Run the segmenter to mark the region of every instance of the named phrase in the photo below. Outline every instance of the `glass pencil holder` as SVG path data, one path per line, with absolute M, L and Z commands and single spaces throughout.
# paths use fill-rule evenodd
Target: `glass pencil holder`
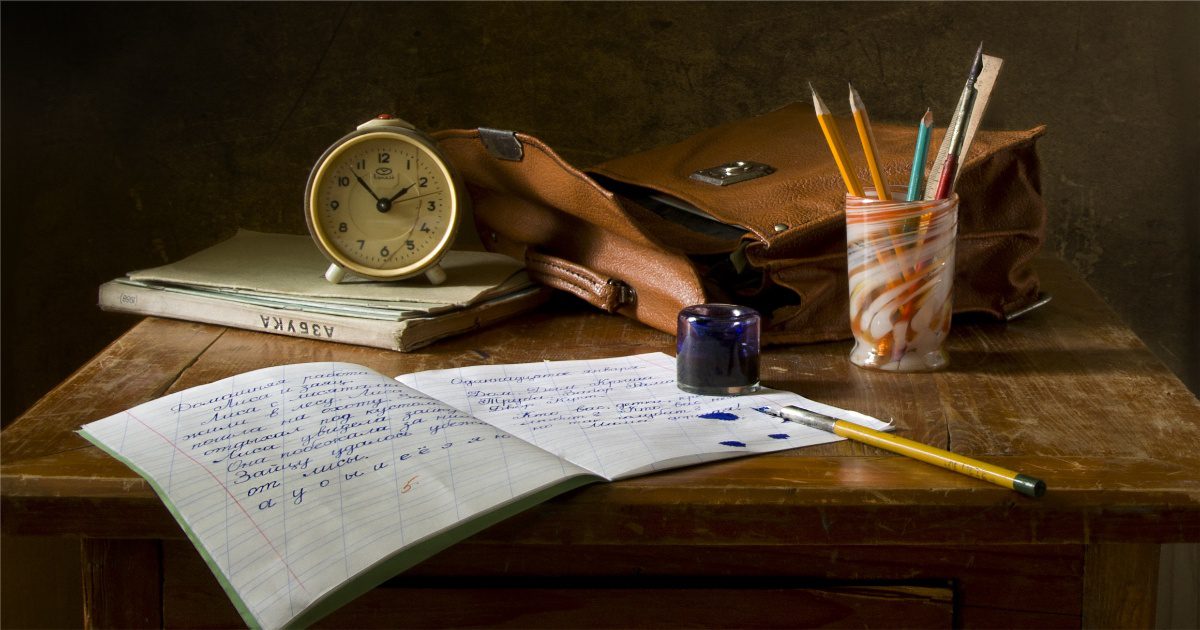
M 759 312 L 746 307 L 727 304 L 699 304 L 681 309 L 677 321 L 677 386 L 685 392 L 704 395 L 740 395 L 755 392 L 760 388 L 759 370 L 761 325 Z
M 865 197 L 846 196 L 845 207 L 848 251 L 849 317 L 855 343 L 849 360 L 860 367 L 897 372 L 923 372 L 944 369 L 948 364 L 948 356 L 943 347 L 951 325 L 958 200 L 957 194 L 941 200 L 903 201 L 907 193 L 902 186 L 891 191 L 892 200 L 880 201 L 872 189 L 867 189 Z

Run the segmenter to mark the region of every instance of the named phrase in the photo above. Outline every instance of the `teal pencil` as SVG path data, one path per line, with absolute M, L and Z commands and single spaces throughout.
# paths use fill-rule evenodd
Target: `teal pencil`
M 928 108 L 920 122 L 916 146 L 912 163 L 912 167 L 907 196 L 907 201 L 911 202 L 921 200 L 923 193 L 925 164 L 932 127 L 932 114 Z

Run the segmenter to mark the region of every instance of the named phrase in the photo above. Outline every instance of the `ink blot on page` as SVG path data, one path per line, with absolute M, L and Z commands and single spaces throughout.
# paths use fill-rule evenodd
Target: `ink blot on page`
M 315 363 L 270 367 L 172 394 L 83 427 L 80 434 L 145 477 L 195 543 L 248 626 L 271 628 L 309 625 L 374 586 L 463 538 L 486 522 L 516 514 L 555 495 L 586 484 L 626 478 L 682 466 L 835 441 L 837 436 L 816 430 L 780 433 L 777 418 L 744 412 L 761 406 L 817 405 L 795 394 L 769 390 L 736 399 L 690 395 L 676 387 L 674 358 L 660 353 L 607 359 L 479 366 L 409 374 L 393 379 L 360 366 L 342 363 Z M 883 428 L 879 421 L 847 411 L 861 424 Z

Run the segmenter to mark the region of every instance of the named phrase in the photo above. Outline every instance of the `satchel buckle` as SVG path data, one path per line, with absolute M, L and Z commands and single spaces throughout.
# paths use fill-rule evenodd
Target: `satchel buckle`
M 765 176 L 775 172 L 774 168 L 766 164 L 756 162 L 739 160 L 716 166 L 696 171 L 690 175 L 691 179 L 718 186 L 724 186 Z
M 497 159 L 512 161 L 523 161 L 523 147 L 515 132 L 511 131 L 480 127 L 478 131 L 482 142 L 491 156 Z
M 614 303 L 612 309 L 614 311 L 622 306 L 633 304 L 636 300 L 636 292 L 634 288 L 623 281 L 615 279 L 609 279 L 607 284 L 613 291 L 612 295 L 614 299 Z

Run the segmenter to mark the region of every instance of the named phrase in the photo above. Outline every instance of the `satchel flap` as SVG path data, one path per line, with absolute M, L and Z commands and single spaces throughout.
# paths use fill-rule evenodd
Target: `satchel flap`
M 846 191 L 811 105 L 797 102 L 769 113 L 704 130 L 680 142 L 612 160 L 593 167 L 588 172 L 622 183 L 656 190 L 692 205 L 720 221 L 743 228 L 765 242 L 813 231 L 825 224 L 843 222 L 843 200 Z M 907 184 L 918 125 L 873 124 L 884 177 L 891 185 Z M 1027 131 L 978 132 L 961 170 L 964 175 L 989 154 L 1042 135 L 1044 126 Z M 695 172 L 738 161 L 762 163 L 775 169 L 771 174 L 723 186 L 707 183 L 691 177 Z M 838 118 L 838 126 L 861 182 L 869 186 L 871 181 L 852 118 Z M 938 147 L 945 129 L 934 131 L 930 147 Z M 925 169 L 933 162 L 936 150 L 931 151 Z
M 636 221 L 632 220 L 621 202 L 611 193 L 565 161 L 539 139 L 522 133 L 513 134 L 523 150 L 517 160 L 514 156 L 498 157 L 490 152 L 480 130 L 444 130 L 430 134 L 459 173 L 472 186 L 515 196 L 541 206 L 558 209 L 603 229 L 640 243 L 655 242 Z

